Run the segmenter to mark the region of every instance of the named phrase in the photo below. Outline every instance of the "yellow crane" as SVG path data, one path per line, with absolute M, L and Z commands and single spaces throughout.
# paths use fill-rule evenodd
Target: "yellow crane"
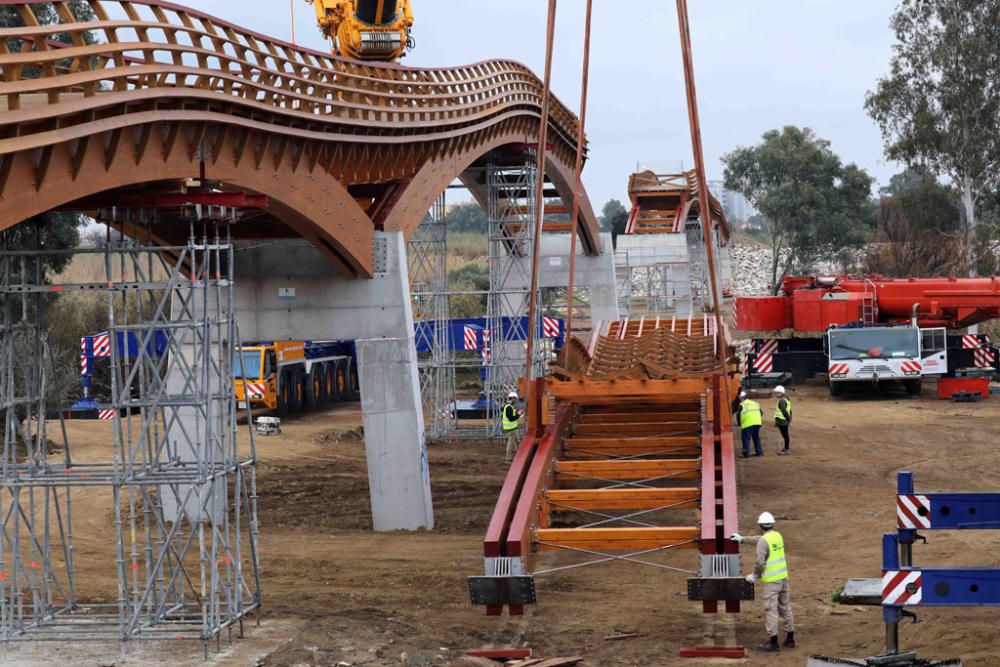
M 306 0 L 314 5 L 320 29 L 332 43 L 334 53 L 347 58 L 370 61 L 394 62 L 405 55 L 414 45 L 410 32 L 413 22 L 410 0 Z

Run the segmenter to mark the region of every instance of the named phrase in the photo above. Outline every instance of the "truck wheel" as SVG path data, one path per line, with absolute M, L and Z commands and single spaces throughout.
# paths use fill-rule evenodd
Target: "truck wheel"
M 838 382 L 828 381 L 829 392 L 832 397 L 838 397 L 843 395 L 843 383 Z
M 344 361 L 339 360 L 335 362 L 334 376 L 336 399 L 339 402 L 349 400 L 349 378 Z
M 922 384 L 921 380 L 904 380 L 903 383 L 906 391 L 908 395 L 912 396 L 916 396 L 921 394 Z
M 290 388 L 291 393 L 289 407 L 289 412 L 301 412 L 305 407 L 305 393 L 306 389 L 305 374 L 303 369 L 294 369 L 289 373 L 291 377 Z
M 336 360 L 323 364 L 324 372 L 323 373 L 327 404 L 331 404 L 336 403 L 339 399 L 336 382 L 337 368 L 339 364 Z
M 325 392 L 323 366 L 321 363 L 313 366 L 311 371 L 306 376 L 306 405 L 308 410 L 321 410 L 325 405 Z
M 360 390 L 358 372 L 356 363 L 350 363 L 349 377 L 350 389 L 349 398 L 345 399 L 355 401 L 360 400 Z
M 291 396 L 291 378 L 290 373 L 286 370 L 282 370 L 279 375 L 279 384 L 277 394 L 277 408 L 279 416 L 286 416 L 291 412 L 290 408 Z

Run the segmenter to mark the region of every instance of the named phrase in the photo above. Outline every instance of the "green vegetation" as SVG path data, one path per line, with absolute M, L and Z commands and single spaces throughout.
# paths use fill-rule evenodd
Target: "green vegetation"
M 997 46 L 1000 42 L 1000 0 L 901 0 L 891 23 L 897 39 L 887 76 L 879 80 L 874 91 L 868 94 L 865 107 L 882 129 L 887 156 L 951 181 L 956 186 L 964 215 L 966 265 L 973 276 L 978 270 L 977 247 L 995 235 L 995 228 L 981 232 L 977 228 L 985 201 L 1000 185 L 1000 106 L 1000 61 L 997 57 Z M 991 255 L 988 264 L 996 263 Z
M 844 165 L 830 147 L 829 142 L 815 135 L 810 129 L 787 126 L 780 130 L 770 130 L 763 135 L 761 143 L 751 147 L 740 147 L 723 156 L 726 188 L 739 192 L 766 217 L 766 242 L 772 247 L 771 286 L 776 290 L 783 277 L 793 271 L 808 271 L 819 258 L 861 247 L 869 241 L 874 224 L 871 190 L 873 179 L 862 169 L 853 164 Z
M 892 276 L 908 276 L 925 277 L 961 273 L 966 267 L 961 216 L 957 195 L 954 191 L 938 182 L 936 178 L 925 170 L 912 168 L 894 176 L 887 187 L 882 189 L 878 212 L 878 222 L 866 260 L 866 268 L 869 272 Z
M 605 204 L 600 215 L 599 220 L 601 230 L 605 232 L 611 232 L 613 245 L 616 245 L 618 235 L 624 233 L 629 215 L 627 210 L 619 200 L 615 199 L 610 199 Z

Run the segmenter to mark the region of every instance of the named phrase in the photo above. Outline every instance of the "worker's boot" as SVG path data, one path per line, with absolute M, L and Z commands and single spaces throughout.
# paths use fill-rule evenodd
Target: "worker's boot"
M 778 652 L 780 649 L 778 641 L 778 636 L 771 636 L 769 642 L 759 645 L 758 649 L 765 652 Z
M 783 642 L 783 646 L 787 648 L 795 648 L 796 647 L 794 636 L 794 632 L 787 632 L 785 641 Z

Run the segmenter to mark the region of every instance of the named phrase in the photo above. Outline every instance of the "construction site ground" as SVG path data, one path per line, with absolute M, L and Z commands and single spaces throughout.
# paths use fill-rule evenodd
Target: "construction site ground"
M 207 664 L 196 642 L 117 645 L 15 645 L 0 652 L 1 665 L 83 664 L 88 665 L 261 665 L 266 667 L 495 664 L 463 657 L 465 649 L 530 645 L 538 656 L 583 655 L 585 666 L 700 664 L 676 658 L 680 646 L 719 643 L 757 644 L 764 637 L 761 602 L 747 603 L 742 614 L 710 616 L 686 600 L 685 575 L 628 564 L 599 565 L 540 578 L 539 605 L 520 617 L 490 618 L 469 604 L 465 576 L 482 572 L 482 537 L 505 472 L 501 444 L 485 442 L 432 444 L 430 462 L 437 527 L 433 532 L 376 534 L 371 529 L 360 407 L 356 404 L 285 421 L 282 435 L 258 438 L 263 603 L 262 626 L 247 621 L 248 639 L 211 646 Z M 882 533 L 894 529 L 894 474 L 902 468 L 915 471 L 918 490 L 1000 490 L 999 399 L 965 405 L 935 400 L 929 387 L 918 400 L 903 396 L 830 399 L 824 387 L 810 386 L 791 391 L 795 409 L 792 456 L 777 457 L 777 430 L 764 426 L 765 458 L 738 461 L 742 532 L 753 533 L 756 514 L 765 509 L 775 513 L 786 541 L 799 646 L 773 657 L 751 652 L 748 664 L 804 665 L 809 653 L 857 657 L 880 652 L 884 636 L 879 609 L 834 604 L 832 596 L 848 578 L 880 576 Z M 986 608 L 921 611 L 920 624 L 901 627 L 901 643 L 928 658 L 963 657 L 968 665 L 999 665 L 995 613 Z M 83 597 L 114 600 L 114 542 L 111 511 L 103 492 L 87 489 L 75 495 L 77 583 Z M 930 545 L 915 547 L 915 564 L 1000 566 L 1000 532 L 930 533 Z M 110 425 L 104 421 L 69 424 L 77 457 L 110 456 Z M 673 553 L 667 562 L 691 570 L 697 565 L 695 551 Z M 545 554 L 543 565 L 571 562 L 567 556 Z M 639 635 L 623 639 L 605 639 L 622 633 Z M 753 556 L 745 549 L 744 569 Z

